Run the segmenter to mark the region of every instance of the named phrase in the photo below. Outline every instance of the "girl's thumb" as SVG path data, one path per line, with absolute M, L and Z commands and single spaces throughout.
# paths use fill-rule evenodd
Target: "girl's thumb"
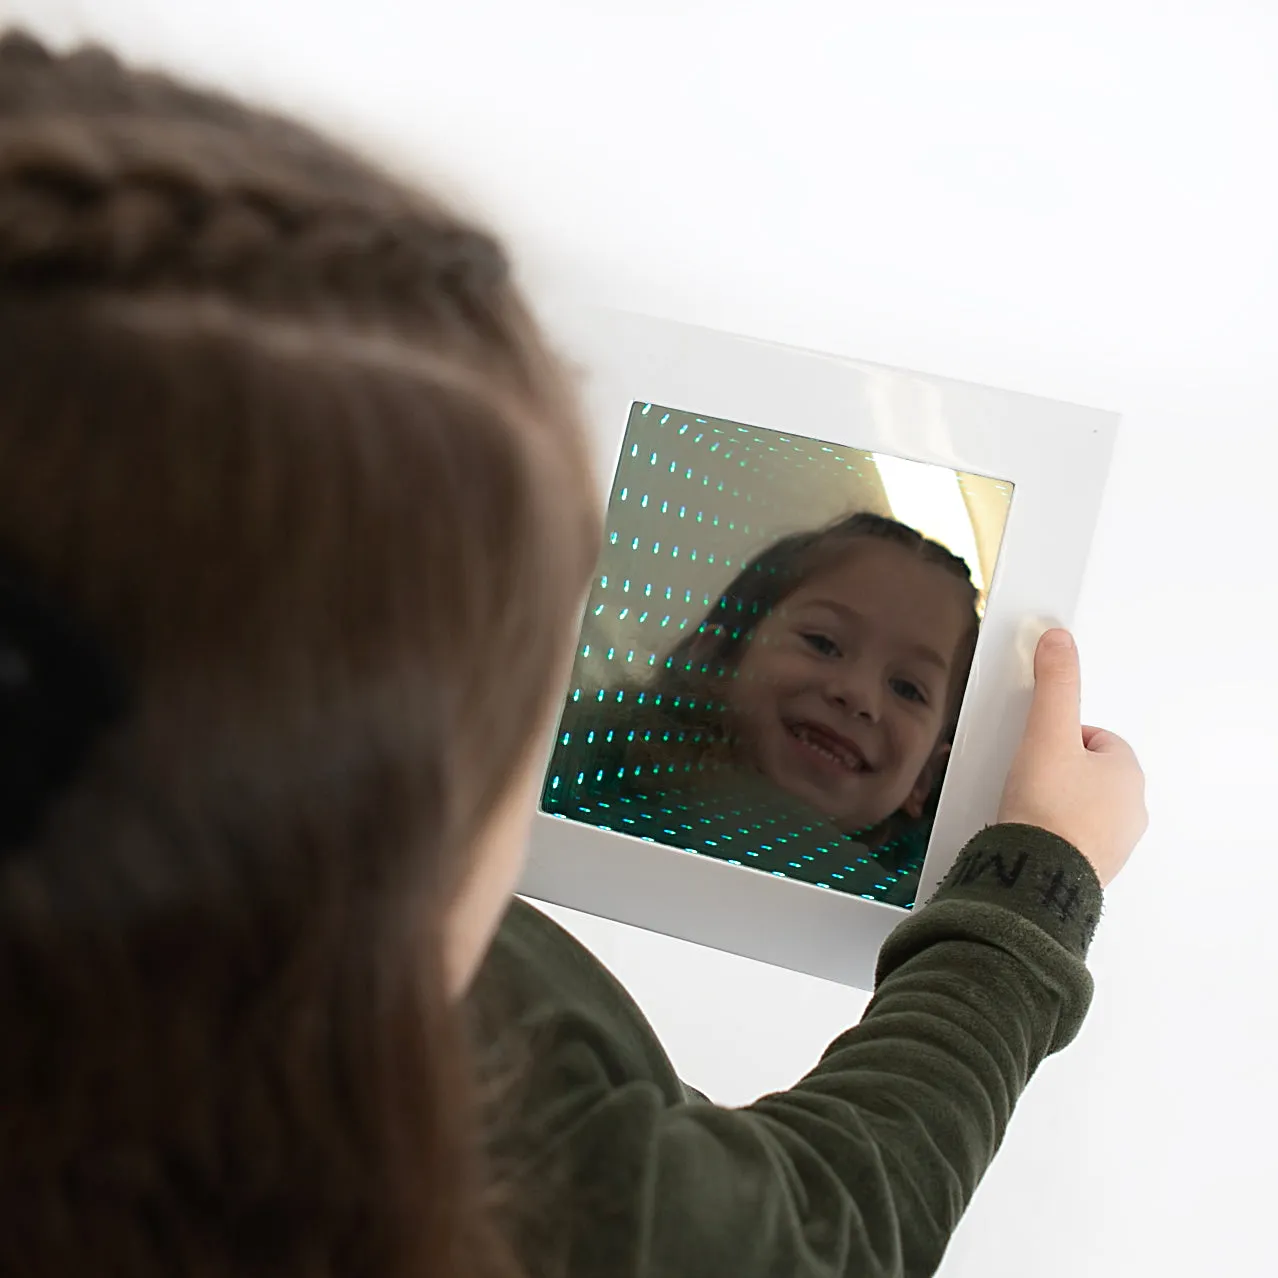
M 1035 689 L 1026 734 L 1041 738 L 1068 738 L 1076 743 L 1080 738 L 1080 673 L 1077 649 L 1072 637 L 1066 630 L 1049 630 L 1040 640 L 1034 657 Z

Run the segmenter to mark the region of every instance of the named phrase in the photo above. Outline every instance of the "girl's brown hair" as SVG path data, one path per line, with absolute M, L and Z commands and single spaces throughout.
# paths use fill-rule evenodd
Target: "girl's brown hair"
M 96 48 L 57 58 L 24 35 L 0 41 L 0 760 L 53 759 L 40 778 L 0 785 L 0 1269 L 32 1278 L 76 1273 L 231 1276 L 496 1274 L 510 1263 L 487 1210 L 462 1025 L 445 984 L 444 925 L 478 829 L 533 743 L 599 542 L 587 463 L 572 396 L 512 285 L 500 245 L 452 212 L 296 124 L 122 65 Z M 82 729 L 84 749 L 46 752 L 47 736 Z M 36 715 L 16 691 L 49 683 Z

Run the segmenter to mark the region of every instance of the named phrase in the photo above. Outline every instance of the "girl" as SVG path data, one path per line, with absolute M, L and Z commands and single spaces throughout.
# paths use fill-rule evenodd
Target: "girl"
M 900 905 L 911 905 L 979 626 L 977 594 L 964 561 L 904 524 L 862 511 L 819 529 L 788 536 L 763 549 L 729 584 L 699 627 L 673 649 L 653 684 L 602 690 L 597 698 L 570 693 L 544 798 L 548 810 L 762 869 Z
M 933 1269 L 1032 1069 L 1074 1034 L 1089 999 L 1084 956 L 1105 878 L 1120 868 L 1142 825 L 1139 773 L 1128 751 L 1102 733 L 1084 748 L 1071 650 L 1044 650 L 1040 699 L 996 829 L 975 840 L 934 903 L 910 918 L 885 949 L 871 1011 L 794 1090 L 738 1112 L 688 1102 L 650 1028 L 601 965 L 533 909 L 508 905 L 539 775 L 535 763 L 600 535 L 574 406 L 491 238 L 439 205 L 292 123 L 124 66 L 97 50 L 57 59 L 28 38 L 0 40 L 0 1145 L 0 1272 L 34 1278 L 80 1274 L 216 1278 L 473 1278 L 520 1273 L 657 1278 L 919 1274 Z M 521 1066 L 497 1094 L 503 1123 L 483 1126 L 476 1069 L 508 1071 L 512 1042 Z
M 0 44 L 0 953 L 0 1203 L 0 1272 L 15 1275 L 483 1275 L 512 1271 L 482 1203 L 486 1184 L 468 1105 L 471 1074 L 453 1001 L 468 982 L 512 889 L 534 783 L 531 766 L 600 534 L 575 405 L 512 285 L 500 246 L 452 212 L 290 123 L 122 66 L 99 50 L 56 59 L 29 38 Z

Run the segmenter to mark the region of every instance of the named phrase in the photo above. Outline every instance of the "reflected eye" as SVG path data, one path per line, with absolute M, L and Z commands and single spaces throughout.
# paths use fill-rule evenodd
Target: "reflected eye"
M 840 655 L 837 644 L 825 635 L 819 633 L 811 632 L 800 635 L 804 642 L 815 651 L 824 656 L 836 657 Z
M 927 697 L 924 691 L 911 681 L 904 679 L 894 679 L 890 681 L 891 689 L 904 699 L 921 704 L 927 704 Z

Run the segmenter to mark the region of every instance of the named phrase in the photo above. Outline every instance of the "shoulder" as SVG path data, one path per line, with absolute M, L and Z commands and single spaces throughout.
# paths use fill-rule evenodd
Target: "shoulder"
M 630 1082 L 653 1083 L 668 1103 L 680 1103 L 685 1095 L 673 1066 L 644 1014 L 613 974 L 570 933 L 529 902 L 516 898 L 509 908 L 468 999 L 480 1027 L 480 1050 L 487 1052 L 517 1043 L 517 1050 L 530 1048 L 536 1053 L 538 1077 L 558 1079 L 549 1087 L 571 1086 L 563 1074 L 566 1068 L 582 1087 L 614 1086 Z

